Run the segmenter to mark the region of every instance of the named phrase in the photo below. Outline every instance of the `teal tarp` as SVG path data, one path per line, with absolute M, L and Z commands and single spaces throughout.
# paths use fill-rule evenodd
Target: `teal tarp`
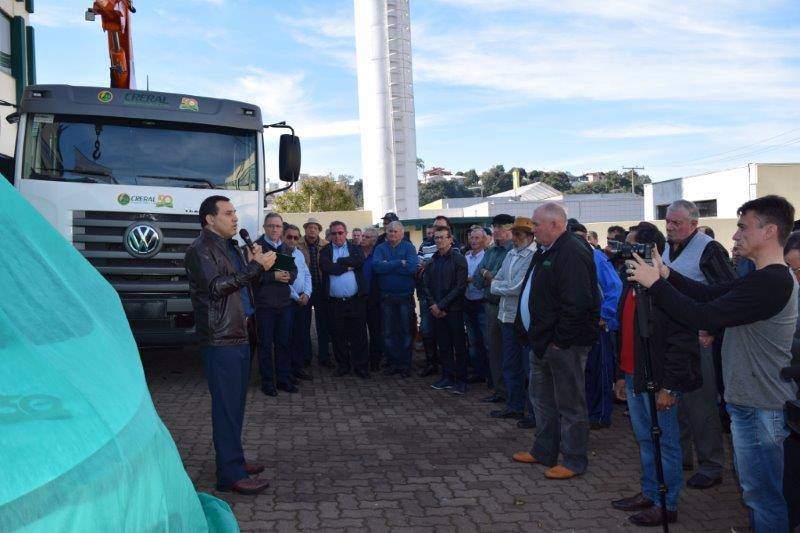
M 239 531 L 229 505 L 208 495 L 196 493 L 183 465 L 173 440 L 154 409 L 144 377 L 139 355 L 116 292 L 100 274 L 1 177 L 0 182 L 0 385 L 0 531 Z

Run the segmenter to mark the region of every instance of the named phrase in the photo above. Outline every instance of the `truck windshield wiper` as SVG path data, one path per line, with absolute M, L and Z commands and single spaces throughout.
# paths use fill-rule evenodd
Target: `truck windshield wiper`
M 197 185 L 191 187 L 198 188 L 210 189 L 214 188 L 214 184 L 205 179 L 171 175 L 137 175 L 136 178 L 142 178 L 157 179 L 181 181 L 196 183 Z
M 71 169 L 67 168 L 41 168 L 39 172 L 57 172 L 62 174 L 64 173 L 79 174 L 87 176 L 100 176 L 110 178 L 109 180 L 93 180 L 87 177 L 87 181 L 94 183 L 108 183 L 109 181 L 112 183 L 118 183 L 110 172 L 94 170 L 86 170 L 74 168 Z

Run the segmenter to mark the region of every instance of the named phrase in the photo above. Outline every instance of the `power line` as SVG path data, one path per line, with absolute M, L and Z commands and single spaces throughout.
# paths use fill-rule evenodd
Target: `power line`
M 702 165 L 723 163 L 729 161 L 734 161 L 745 157 L 749 157 L 779 149 L 788 146 L 800 143 L 800 137 L 790 139 L 784 143 L 763 147 L 753 150 L 725 157 L 717 157 L 713 159 L 709 159 L 700 163 Z M 696 160 L 689 160 L 683 164 L 661 165 L 653 165 L 659 167 L 678 168 L 692 166 L 698 163 L 691 163 Z
M 640 170 L 644 170 L 644 167 L 622 167 L 623 170 L 627 170 L 630 172 L 631 186 L 632 193 L 635 194 L 635 180 L 636 172 L 634 171 Z
M 690 159 L 683 162 L 684 163 L 673 162 L 657 166 L 661 167 L 680 167 L 687 166 L 691 163 L 708 159 L 716 159 L 727 154 L 747 149 L 778 138 L 797 131 L 800 131 L 800 126 L 783 132 L 778 134 L 755 142 L 747 145 L 742 146 L 729 150 L 701 157 Z M 731 157 L 741 157 L 747 155 L 746 153 L 744 154 L 740 154 Z

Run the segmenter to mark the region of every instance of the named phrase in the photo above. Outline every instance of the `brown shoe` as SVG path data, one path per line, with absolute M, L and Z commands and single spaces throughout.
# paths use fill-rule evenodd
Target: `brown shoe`
M 531 464 L 540 463 L 533 455 L 528 452 L 517 452 L 512 455 L 512 459 L 517 462 Z
M 653 505 L 652 507 L 629 517 L 629 521 L 637 526 L 650 527 L 659 526 L 663 525 L 663 512 L 661 507 L 657 505 Z M 666 513 L 668 523 L 673 523 L 677 521 L 677 511 L 667 511 Z
M 610 503 L 612 507 L 618 510 L 631 512 L 632 511 L 639 511 L 647 509 L 653 506 L 654 502 L 648 498 L 647 498 L 640 492 L 633 496 L 626 498 L 615 500 Z
M 252 464 L 244 463 L 244 469 L 247 475 L 251 476 L 256 475 L 261 473 L 265 470 L 265 466 L 261 464 Z
M 221 492 L 234 492 L 242 494 L 257 494 L 263 492 L 269 485 L 268 481 L 260 479 L 244 478 L 229 486 L 225 486 L 217 485 L 217 490 Z
M 564 480 L 572 478 L 577 476 L 578 474 L 570 469 L 565 467 L 561 465 L 557 465 L 548 469 L 545 473 L 545 477 L 549 479 Z

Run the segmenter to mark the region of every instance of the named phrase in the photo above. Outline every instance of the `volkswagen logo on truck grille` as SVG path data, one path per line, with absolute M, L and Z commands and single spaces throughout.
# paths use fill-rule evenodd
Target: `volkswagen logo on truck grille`
M 157 254 L 161 249 L 163 242 L 163 238 L 160 229 L 152 225 L 145 223 L 137 222 L 128 227 L 125 231 L 124 236 L 124 246 L 127 252 L 132 256 L 138 258 L 148 258 Z

